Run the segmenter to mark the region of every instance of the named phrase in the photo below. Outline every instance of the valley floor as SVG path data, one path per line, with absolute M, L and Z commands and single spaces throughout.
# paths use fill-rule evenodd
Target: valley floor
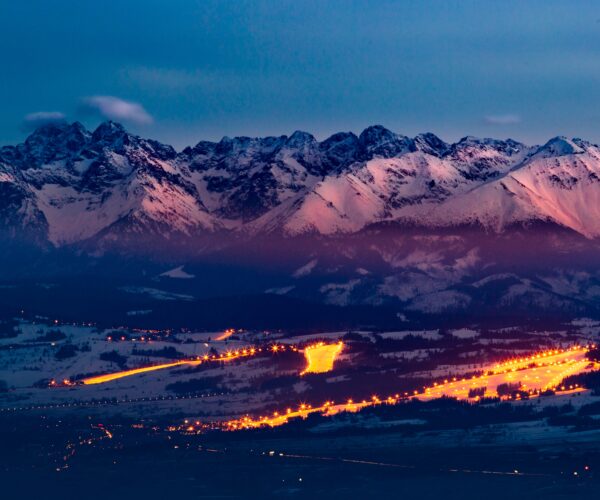
M 295 335 L 280 331 L 247 331 L 205 332 L 158 330 L 107 329 L 58 322 L 14 320 L 12 334 L 0 339 L 0 379 L 5 383 L 0 398 L 0 483 L 7 498 L 68 499 L 172 498 L 185 495 L 194 498 L 403 498 L 434 499 L 578 498 L 591 497 L 600 485 L 600 394 L 586 385 L 562 382 L 565 376 L 587 374 L 596 367 L 583 346 L 593 346 L 600 337 L 600 323 L 581 318 L 548 331 L 472 326 L 456 329 L 330 332 Z M 251 420 L 302 402 L 299 418 L 274 418 L 282 426 L 252 425 L 236 420 L 247 414 Z M 350 395 L 356 398 L 353 409 L 342 402 L 338 411 L 324 413 L 308 411 L 327 400 L 345 401 Z M 497 399 L 501 384 L 509 384 L 507 400 Z M 384 396 L 396 393 L 400 399 L 388 402 Z M 375 388 L 383 399 L 380 405 L 372 395 Z M 228 432 L 228 422 L 237 422 L 235 432 Z M 137 370 L 145 366 L 161 366 L 156 370 Z
M 373 495 L 378 498 L 469 499 L 541 498 L 557 499 L 592 498 L 600 483 L 600 454 L 597 447 L 600 431 L 582 434 L 569 432 L 565 429 L 548 439 L 510 443 L 494 442 L 462 443 L 464 431 L 447 431 L 409 439 L 404 433 L 364 434 L 356 433 L 346 436 L 275 436 L 267 432 L 260 435 L 221 435 L 197 436 L 167 435 L 131 429 L 121 424 L 105 425 L 107 431 L 75 418 L 55 422 L 40 435 L 40 420 L 20 420 L 16 431 L 13 420 L 2 417 L 2 466 L 0 477 L 6 498 L 89 499 L 147 498 L 158 499 L 184 496 L 194 498 L 362 498 Z

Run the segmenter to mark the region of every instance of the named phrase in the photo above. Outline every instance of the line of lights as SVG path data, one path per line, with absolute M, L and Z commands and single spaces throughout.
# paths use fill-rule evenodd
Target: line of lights
M 556 349 L 545 351 L 529 356 L 494 365 L 493 369 L 486 371 L 481 375 L 475 375 L 470 378 L 453 378 L 444 380 L 411 392 L 397 393 L 384 398 L 374 395 L 369 399 L 355 400 L 351 398 L 340 404 L 330 400 L 319 406 L 302 403 L 296 409 L 288 408 L 282 412 L 277 411 L 270 415 L 263 415 L 253 418 L 248 415 L 240 418 L 218 423 L 212 425 L 229 431 L 283 425 L 293 418 L 305 418 L 314 413 L 319 413 L 325 416 L 331 416 L 341 412 L 356 412 L 366 407 L 386 404 L 390 405 L 413 399 L 432 399 L 446 395 L 464 399 L 481 400 L 480 395 L 469 399 L 469 389 L 481 388 L 481 383 L 493 376 L 538 369 L 542 367 L 566 367 L 539 388 L 527 388 L 524 384 L 519 387 L 516 398 L 520 399 L 520 393 L 525 393 L 532 398 L 548 390 L 579 390 L 579 384 L 574 384 L 567 387 L 558 385 L 566 376 L 585 370 L 590 364 L 588 360 L 577 359 L 577 356 L 584 356 L 591 349 L 595 348 L 595 344 L 589 346 L 575 346 L 565 349 Z M 182 428 L 188 432 L 195 432 L 196 428 L 187 424 Z M 565 359 L 551 360 L 551 358 L 572 355 Z M 599 363 L 591 363 L 596 367 Z M 500 399 L 508 399 L 507 395 Z
M 175 362 L 149 366 L 86 378 L 81 381 L 85 385 L 90 385 L 99 384 L 143 373 L 171 368 L 179 366 L 198 366 L 206 362 L 225 362 L 247 357 L 253 356 L 263 351 L 263 348 L 246 348 L 233 351 L 226 351 L 225 353 L 200 356 L 194 359 L 188 360 L 180 360 Z
M 172 362 L 147 366 L 85 378 L 80 381 L 83 385 L 94 385 L 109 382 L 123 378 L 153 371 L 168 369 L 180 366 L 197 366 L 204 363 L 217 362 L 225 362 L 254 356 L 264 352 L 275 354 L 288 351 L 297 352 L 305 352 L 314 348 L 318 350 L 329 345 L 322 343 L 307 346 L 304 350 L 293 344 L 274 344 L 268 347 L 250 347 L 231 350 L 218 354 L 207 354 L 191 359 L 180 360 Z M 50 387 L 70 386 L 79 384 L 68 379 L 65 379 L 60 382 L 54 379 L 49 382 Z M 335 348 L 336 354 L 342 349 L 342 342 L 336 344 L 332 344 Z M 333 364 L 332 360 L 329 370 L 321 370 L 321 372 L 330 370 Z M 306 372 L 312 372 L 308 366 Z

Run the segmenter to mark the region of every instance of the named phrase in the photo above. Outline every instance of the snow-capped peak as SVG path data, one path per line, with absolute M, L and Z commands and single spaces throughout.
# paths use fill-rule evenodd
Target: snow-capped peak
M 369 159 L 375 156 L 385 157 L 389 158 L 410 151 L 411 147 L 411 141 L 408 137 L 397 134 L 380 125 L 374 125 L 363 130 L 358 139 L 362 151 L 365 158 Z
M 299 148 L 304 147 L 308 144 L 316 143 L 316 140 L 312 134 L 306 132 L 300 131 L 296 131 L 285 141 L 285 146 L 289 148 Z
M 555 157 L 583 153 L 585 150 L 585 144 L 579 139 L 569 139 L 563 136 L 557 136 L 548 141 L 545 145 L 541 146 L 536 153 L 537 156 L 551 157 Z
M 600 233 L 600 149 L 580 139 L 553 138 L 543 146 L 530 147 L 513 140 L 480 139 L 468 136 L 451 145 L 429 132 L 411 138 L 395 133 L 378 124 L 367 128 L 358 136 L 351 132 L 339 132 L 320 142 L 307 132 L 297 131 L 288 136 L 223 138 L 220 142 L 202 141 L 178 154 L 171 146 L 130 134 L 118 122 L 103 122 L 91 134 L 79 123 L 48 124 L 36 130 L 22 144 L 0 148 L 0 182 L 4 196 L 0 203 L 0 221 L 15 232 L 34 226 L 56 245 L 98 238 L 119 240 L 117 234 L 169 237 L 176 234 L 194 238 L 217 231 L 242 231 L 246 234 L 275 231 L 290 235 L 308 232 L 327 234 L 358 231 L 378 222 L 432 226 L 476 224 L 500 230 L 512 224 L 549 221 L 594 238 Z
M 127 135 L 127 132 L 124 127 L 120 124 L 110 120 L 101 123 L 94 131 L 91 138 L 95 141 L 113 141 Z
M 436 156 L 441 156 L 445 154 L 448 149 L 448 144 L 447 144 L 433 133 L 421 133 L 414 138 L 415 149 Z

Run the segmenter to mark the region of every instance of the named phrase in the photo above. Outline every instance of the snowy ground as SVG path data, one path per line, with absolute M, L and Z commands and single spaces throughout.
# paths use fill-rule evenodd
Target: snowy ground
M 348 340 L 331 373 L 304 378 L 299 374 L 305 366 L 304 354 L 288 350 L 286 355 L 265 355 L 193 368 L 179 367 L 141 374 L 98 385 L 59 386 L 64 379 L 73 381 L 89 375 L 117 372 L 125 369 L 114 360 L 121 356 L 127 369 L 236 350 L 274 343 L 303 346 L 316 341 L 336 342 L 349 332 L 325 332 L 289 337 L 283 332 L 238 331 L 223 341 L 214 340 L 224 332 L 174 332 L 114 330 L 99 330 L 90 326 L 60 324 L 49 321 L 31 322 L 19 321 L 15 329 L 15 336 L 0 338 L 0 380 L 6 383 L 8 391 L 0 394 L 0 410 L 42 407 L 38 411 L 66 412 L 75 408 L 91 413 L 131 415 L 163 415 L 178 414 L 228 417 L 276 407 L 283 401 L 321 401 L 330 397 L 348 397 L 350 390 L 376 374 L 383 380 L 413 378 L 432 379 L 477 371 L 492 358 L 505 359 L 553 345 L 570 345 L 598 340 L 600 323 L 582 319 L 564 329 L 560 328 L 553 332 L 519 332 L 513 329 L 483 330 L 472 327 L 449 331 L 442 330 L 377 332 L 367 331 L 353 332 L 354 340 Z M 200 383 L 175 392 L 173 384 L 191 382 Z M 73 356 L 59 356 L 69 346 L 73 346 Z M 47 387 L 52 378 L 58 382 L 59 387 Z M 110 405 L 98 405 L 105 400 L 115 401 Z

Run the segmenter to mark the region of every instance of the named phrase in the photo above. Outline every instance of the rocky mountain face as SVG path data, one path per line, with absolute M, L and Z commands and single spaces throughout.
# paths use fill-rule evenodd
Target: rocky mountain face
M 530 147 L 511 140 L 504 141 L 466 137 L 451 145 L 429 133 L 410 138 L 373 125 L 358 135 L 340 132 L 321 142 L 306 132 L 295 132 L 290 136 L 258 138 L 224 138 L 218 143 L 203 141 L 178 153 L 170 146 L 128 134 L 118 123 L 106 122 L 90 133 L 79 123 L 42 126 L 19 145 L 0 149 L 0 218 L 6 231 L 15 234 L 30 232 L 58 247 L 90 240 L 110 241 L 144 235 L 165 238 L 199 237 L 215 233 L 238 233 L 248 235 L 275 233 L 291 236 L 309 233 L 329 235 L 356 232 L 380 222 L 439 227 L 474 225 L 500 232 L 508 226 L 542 221 L 555 223 L 593 239 L 600 234 L 600 151 L 597 146 L 578 139 L 555 138 L 542 146 Z
M 0 234 L 4 241 L 22 239 L 63 254 L 53 267 L 59 276 L 65 262 L 75 262 L 63 252 L 98 256 L 117 246 L 119 251 L 140 248 L 187 266 L 186 289 L 157 272 L 150 277 L 179 295 L 194 296 L 206 289 L 226 296 L 232 283 L 245 292 L 314 299 L 334 305 L 363 304 L 371 305 L 400 304 L 403 311 L 431 314 L 500 307 L 503 311 L 529 308 L 566 309 L 578 312 L 600 307 L 599 241 L 600 231 L 600 148 L 583 140 L 557 137 L 540 146 L 527 146 L 512 140 L 466 138 L 449 145 L 431 133 L 409 138 L 375 125 L 358 134 L 340 132 L 320 142 L 306 132 L 295 132 L 290 136 L 258 138 L 239 137 L 213 142 L 203 141 L 178 153 L 172 147 L 129 134 L 120 124 L 106 121 L 91 133 L 78 123 L 42 126 L 19 145 L 0 148 Z M 210 255 L 231 270 L 215 272 L 213 267 L 193 268 Z M 240 268 L 269 270 L 240 280 Z M 28 260 L 32 276 L 49 267 L 43 258 L 35 269 Z M 149 290 L 159 286 L 152 280 L 139 289 Z M 18 248 L 11 253 L 18 258 L 23 254 Z M 127 265 L 118 271 L 128 276 Z
M 8 218 L 12 213 L 11 228 L 15 233 L 19 226 L 24 229 L 33 224 L 43 230 L 48 241 L 57 246 L 80 242 L 95 237 L 114 235 L 119 231 L 136 233 L 153 232 L 165 234 L 176 233 L 190 234 L 200 230 L 213 231 L 221 227 L 220 222 L 206 210 L 194 186 L 174 166 L 177 156 L 172 147 L 130 135 L 119 124 L 108 122 L 102 124 L 92 133 L 85 130 L 81 124 L 61 125 L 47 125 L 35 131 L 24 143 L 14 147 L 5 147 L 0 150 L 0 173 L 3 189 L 14 192 L 10 206 L 1 201 L 0 212 Z

